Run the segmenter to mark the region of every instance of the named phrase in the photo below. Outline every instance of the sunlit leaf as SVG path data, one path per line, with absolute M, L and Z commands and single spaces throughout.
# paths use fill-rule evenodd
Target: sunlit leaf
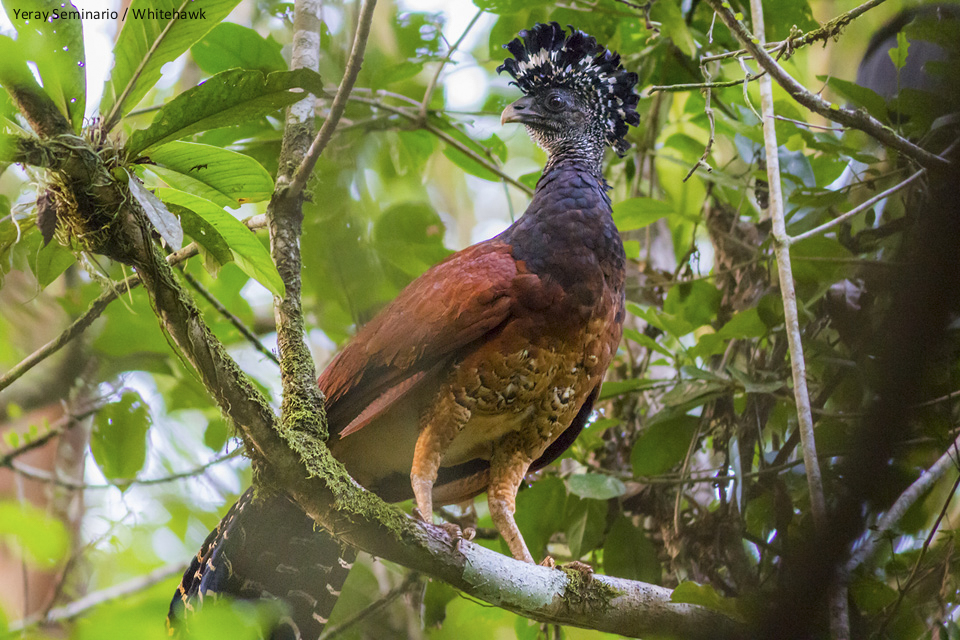
M 625 484 L 616 477 L 593 473 L 587 474 L 576 474 L 567 478 L 566 482 L 569 492 L 580 497 L 598 500 L 607 500 L 624 494 L 626 490 Z
M 190 209 L 213 227 L 233 253 L 237 265 L 251 277 L 255 279 L 276 295 L 282 295 L 284 286 L 268 251 L 252 231 L 241 222 L 214 203 L 194 195 L 173 189 L 162 188 L 157 190 L 157 196 L 165 202 Z
M 133 158 L 149 148 L 203 131 L 232 125 L 272 113 L 306 97 L 304 90 L 317 94 L 322 93 L 322 84 L 318 75 L 307 69 L 271 73 L 265 76 L 262 72 L 235 69 L 223 72 L 182 93 L 161 108 L 148 128 L 134 133 L 127 144 L 127 151 Z
M 286 70 L 288 66 L 281 52 L 281 45 L 271 38 L 265 38 L 252 28 L 229 22 L 223 22 L 216 26 L 191 47 L 191 53 L 198 66 L 207 73 L 213 75 L 233 68 L 259 70 L 265 73 Z
M 115 62 L 109 79 L 105 85 L 100 110 L 105 116 L 107 126 L 113 126 L 118 118 L 136 106 L 160 78 L 163 65 L 176 59 L 222 20 L 238 4 L 240 0 L 133 0 L 125 11 L 121 29 L 114 48 Z
M 70 16 L 78 9 L 71 3 L 66 3 L 62 0 L 20 0 L 16 2 L 7 2 L 3 5 L 11 22 L 18 31 L 18 41 L 28 58 L 36 63 L 45 91 L 72 125 L 75 132 L 79 132 L 83 121 L 86 92 L 86 64 L 81 20 Z M 24 12 L 41 12 L 52 17 L 46 19 L 24 19 Z
M 237 208 L 242 202 L 259 202 L 269 199 L 273 190 L 273 181 L 268 172 L 255 160 L 241 153 L 208 145 L 176 141 L 152 149 L 148 155 L 152 164 L 147 167 L 162 178 L 169 186 L 209 200 L 223 207 Z
M 142 185 L 137 177 L 129 173 L 128 185 L 132 196 L 141 206 L 147 217 L 153 226 L 170 247 L 175 250 L 182 248 L 183 232 L 178 218 L 170 212 L 160 199 Z
M 95 461 L 106 478 L 110 480 L 128 480 L 136 477 L 146 461 L 147 433 L 152 421 L 148 408 L 138 393 L 127 390 L 118 401 L 105 406 L 97 412 L 91 437 L 91 449 Z

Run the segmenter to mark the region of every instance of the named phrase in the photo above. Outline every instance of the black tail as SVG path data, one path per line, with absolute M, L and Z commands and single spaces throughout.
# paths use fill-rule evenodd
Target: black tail
M 246 491 L 208 537 L 184 574 L 170 607 L 167 624 L 174 629 L 181 628 L 191 612 L 197 610 L 206 598 L 225 596 L 244 600 L 279 599 L 286 604 L 287 614 L 270 633 L 271 640 L 317 640 L 337 600 L 356 553 L 352 547 L 344 547 L 334 538 L 322 530 L 289 498 L 274 495 L 258 498 L 252 488 Z

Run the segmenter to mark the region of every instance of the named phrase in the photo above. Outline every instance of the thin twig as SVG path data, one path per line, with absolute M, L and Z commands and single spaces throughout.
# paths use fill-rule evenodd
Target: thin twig
M 40 469 L 11 460 L 7 466 L 16 473 L 32 480 L 73 490 L 102 490 L 133 485 L 148 486 L 168 483 L 201 475 L 212 467 L 239 456 L 243 452 L 241 447 L 231 452 L 220 456 L 190 470 L 156 478 L 140 479 L 136 478 L 124 479 L 116 479 L 106 484 L 92 484 L 78 483 L 63 479 L 44 470 Z
M 812 31 L 794 36 L 782 41 L 762 44 L 764 48 L 771 52 L 778 52 L 784 50 L 792 52 L 801 47 L 820 41 L 824 42 L 839 35 L 848 24 L 870 9 L 881 4 L 887 0 L 869 0 L 869 1 L 827 22 L 824 26 Z M 715 55 L 703 57 L 700 62 L 722 60 L 746 55 L 750 52 L 746 48 Z
M 431 100 L 441 74 L 446 65 L 451 61 L 452 57 L 484 12 L 481 8 L 471 20 L 455 43 L 449 49 L 444 59 L 440 62 L 425 91 L 423 99 L 420 105 L 418 116 L 422 122 L 426 122 L 429 104 Z
M 885 145 L 895 149 L 924 167 L 943 167 L 949 164 L 947 160 L 919 147 L 908 140 L 898 135 L 891 129 L 862 110 L 856 110 L 830 103 L 808 90 L 780 66 L 759 43 L 763 40 L 757 35 L 751 34 L 723 0 L 706 0 L 735 36 L 759 63 L 794 100 L 808 109 L 834 122 L 863 131 Z M 874 0 L 878 3 L 884 0 Z
M 908 578 L 900 589 L 898 597 L 877 632 L 877 637 L 885 637 L 884 631 L 891 621 L 900 607 L 904 598 L 914 582 L 921 563 L 925 556 L 946 514 L 950 504 L 960 485 L 960 475 L 958 475 L 941 509 L 922 546 Z
M 890 196 L 904 188 L 923 174 L 926 171 L 922 168 L 900 183 L 878 194 L 856 207 L 832 220 L 806 232 L 788 238 L 788 244 L 792 244 L 813 236 L 818 235 L 854 216 L 873 207 L 874 204 Z
M 761 101 L 762 119 L 769 189 L 769 214 L 772 221 L 772 231 L 785 317 L 785 328 L 787 333 L 798 420 L 814 524 L 818 531 L 823 531 L 826 524 L 826 505 L 813 431 L 813 420 L 806 380 L 806 371 L 796 295 L 789 251 L 789 238 L 786 231 L 776 132 L 773 119 L 774 111 L 772 80 L 770 76 L 765 76 L 759 83 Z M 765 36 L 763 9 L 760 0 L 751 0 L 752 20 L 757 37 L 761 43 Z
M 683 179 L 685 183 L 696 171 L 699 167 L 704 167 L 709 174 L 714 170 L 706 161 L 710 154 L 715 141 L 715 118 L 713 109 L 711 106 L 712 90 L 708 86 L 704 91 L 705 95 L 705 106 L 704 111 L 708 119 L 709 127 L 709 137 L 703 153 L 694 166 L 689 171 Z M 712 76 L 706 65 L 701 65 L 701 70 L 709 86 Z
M 332 137 L 345 109 L 348 98 L 360 71 L 377 0 L 364 0 L 361 10 L 352 49 L 341 82 L 326 119 L 306 154 L 289 186 L 288 197 L 296 198 L 304 188 L 320 156 Z
M 352 100 L 391 112 L 412 122 L 419 127 L 429 132 L 463 153 L 511 185 L 529 195 L 533 195 L 533 190 L 505 173 L 493 163 L 480 155 L 428 121 L 420 123 L 415 113 L 403 108 L 385 104 L 375 100 L 355 96 L 351 96 Z
M 775 119 L 792 123 L 807 128 L 835 132 L 841 132 L 846 131 L 846 127 L 833 127 L 818 125 L 787 117 L 778 114 L 774 115 Z
M 677 92 L 726 88 L 740 86 L 746 82 L 750 82 L 758 79 L 766 73 L 764 70 L 756 74 L 747 74 L 746 78 L 727 81 L 715 82 L 693 83 L 689 83 L 670 85 L 656 85 L 647 87 L 646 93 L 651 94 L 655 92 Z
M 50 426 L 47 432 L 12 450 L 0 457 L 0 467 L 9 467 L 14 460 L 20 456 L 34 449 L 41 447 L 54 438 L 61 435 L 67 431 L 69 427 L 76 424 L 95 413 L 99 410 L 99 405 L 95 407 L 77 414 L 69 414 L 63 416 Z
M 420 574 L 414 571 L 410 571 L 399 586 L 395 587 L 382 597 L 367 606 L 342 623 L 330 629 L 321 635 L 321 640 L 329 640 L 336 637 L 363 620 L 386 606 L 409 591 L 420 582 Z
M 279 366 L 279 361 L 275 354 L 262 344 L 258 336 L 237 316 L 228 309 L 201 283 L 193 276 L 185 271 L 182 274 L 189 284 L 238 330 L 251 344 L 255 349 L 264 355 Z
M 80 316 L 58 336 L 37 350 L 12 368 L 0 378 L 0 392 L 6 388 L 38 364 L 58 351 L 88 328 L 105 310 L 110 303 L 138 286 L 140 282 L 139 276 L 133 275 L 120 282 L 114 283 L 96 299 L 91 303 L 87 310 Z M 180 250 L 168 255 L 166 259 L 170 265 L 174 265 L 198 254 L 199 246 L 194 242 Z M 249 229 L 256 230 L 267 226 L 264 215 L 255 215 L 243 221 Z
M 29 617 L 12 623 L 9 628 L 10 632 L 17 632 L 38 624 L 50 624 L 78 617 L 95 607 L 113 600 L 139 592 L 167 579 L 183 572 L 189 564 L 189 560 L 163 566 L 149 573 L 87 595 L 62 607 L 52 609 L 44 615 Z

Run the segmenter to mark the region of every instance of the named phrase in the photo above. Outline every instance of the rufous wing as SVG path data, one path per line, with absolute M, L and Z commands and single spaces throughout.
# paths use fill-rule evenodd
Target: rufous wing
M 507 321 L 514 306 L 512 287 L 519 270 L 508 246 L 494 239 L 457 252 L 430 269 L 409 285 L 371 321 L 363 327 L 322 373 L 318 382 L 327 399 L 327 413 L 331 434 L 351 433 L 361 428 L 415 388 L 425 375 Z

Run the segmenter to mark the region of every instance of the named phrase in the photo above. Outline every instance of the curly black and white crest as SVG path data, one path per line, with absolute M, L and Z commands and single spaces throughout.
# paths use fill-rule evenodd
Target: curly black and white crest
M 563 87 L 572 89 L 589 101 L 597 101 L 599 114 L 605 123 L 605 140 L 619 153 L 623 153 L 630 147 L 624 138 L 630 125 L 638 126 L 640 119 L 636 109 L 639 98 L 634 88 L 638 81 L 638 74 L 625 70 L 620 63 L 620 56 L 597 43 L 596 39 L 570 26 L 569 36 L 557 22 L 546 24 L 538 23 L 532 29 L 519 31 L 519 37 L 504 46 L 514 57 L 508 58 L 497 68 L 498 74 L 504 70 L 514 77 L 516 86 L 526 95 L 551 87 Z

